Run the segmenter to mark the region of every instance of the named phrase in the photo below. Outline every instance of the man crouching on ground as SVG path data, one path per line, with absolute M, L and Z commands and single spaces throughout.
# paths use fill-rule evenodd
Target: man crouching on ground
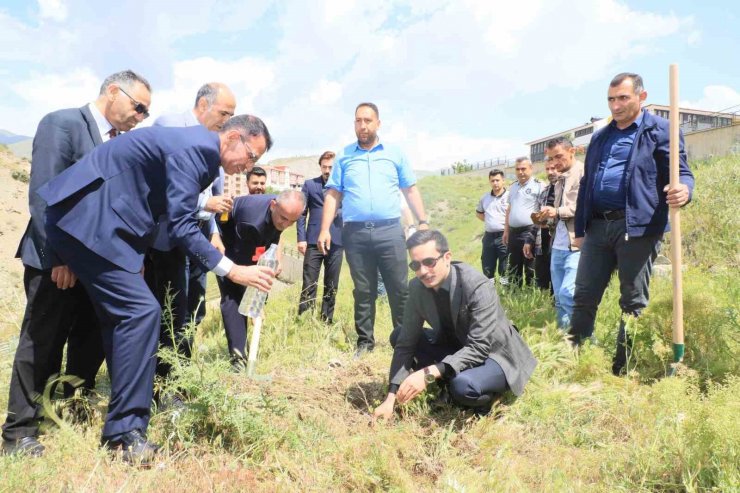
M 496 395 L 509 390 L 520 396 L 537 363 L 530 350 L 504 312 L 493 284 L 482 274 L 472 267 L 461 262 L 453 262 L 446 238 L 437 230 L 424 230 L 413 234 L 406 243 L 411 259 L 409 266 L 417 277 L 409 282 L 409 295 L 400 332 L 390 335 L 395 348 L 390 369 L 390 384 L 387 399 L 374 411 L 374 418 L 391 418 L 396 400 L 403 405 L 424 391 L 429 384 L 441 379 L 447 384 L 451 399 L 457 404 L 484 412 L 490 410 Z M 432 328 L 424 327 L 426 321 Z

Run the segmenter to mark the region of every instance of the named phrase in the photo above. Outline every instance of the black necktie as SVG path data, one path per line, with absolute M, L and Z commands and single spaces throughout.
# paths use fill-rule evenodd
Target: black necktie
M 113 128 L 112 129 L 107 132 L 107 133 L 111 139 L 116 137 L 119 133 L 118 133 L 117 129 Z

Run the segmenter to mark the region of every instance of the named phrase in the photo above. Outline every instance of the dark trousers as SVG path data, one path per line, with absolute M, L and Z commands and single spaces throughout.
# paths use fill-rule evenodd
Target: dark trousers
M 36 401 L 43 393 L 49 377 L 60 372 L 64 343 L 69 340 L 67 356 L 67 374 L 77 376 L 85 380 L 84 387 L 90 389 L 94 388 L 96 375 L 104 357 L 99 325 L 87 293 L 81 283 L 67 290 L 59 290 L 51 279 L 51 270 L 45 271 L 25 266 L 24 285 L 27 301 L 18 344 L 14 359 L 9 390 L 8 415 L 1 434 L 6 440 L 38 435 L 41 407 Z
M 364 223 L 345 223 L 342 233 L 346 257 L 354 285 L 354 311 L 355 327 L 358 335 L 357 346 L 364 349 L 373 349 L 375 345 L 374 330 L 378 281 L 378 270 L 384 280 L 390 305 L 393 328 L 400 330 L 408 288 L 407 259 L 404 232 L 399 222 L 375 227 L 366 227 Z
M 496 271 L 501 279 L 505 278 L 507 271 L 508 250 L 507 246 L 503 243 L 503 232 L 485 232 L 482 241 L 482 247 L 481 258 L 482 270 L 485 276 L 490 279 L 494 278 Z
M 526 242 L 531 238 L 534 233 L 534 227 L 524 227 L 520 228 L 509 228 L 508 244 L 509 258 L 508 262 L 509 270 L 509 281 L 511 285 L 519 286 L 531 284 L 534 277 L 534 260 L 526 258 L 523 253 L 523 248 Z
M 313 307 L 316 301 L 319 275 L 322 264 L 324 265 L 324 282 L 321 311 L 321 319 L 330 323 L 332 322 L 335 304 L 336 293 L 339 285 L 339 279 L 342 263 L 343 247 L 332 244 L 327 255 L 321 254 L 315 244 L 309 244 L 304 255 L 303 272 L 303 282 L 298 311 L 299 315 Z
M 494 360 L 487 357 L 482 365 L 463 371 L 456 375 L 447 382 L 450 395 L 454 402 L 464 407 L 485 407 L 490 406 L 495 395 L 509 390 L 505 375 L 500 365 Z M 441 362 L 447 355 L 452 354 L 459 350 L 459 346 L 444 344 L 431 344 L 426 337 L 422 336 L 419 341 L 415 355 L 416 362 L 415 369 L 417 370 Z
M 111 381 L 111 395 L 103 431 L 103 438 L 112 439 L 134 429 L 146 430 L 149 421 L 160 324 L 161 307 L 140 274 L 126 271 L 91 251 L 81 243 L 56 227 L 47 225 L 47 235 L 53 241 L 60 257 L 71 267 L 89 294 L 101 325 L 103 345 Z
M 217 277 L 218 286 L 221 293 L 220 306 L 227 342 L 229 353 L 232 356 L 236 356 L 246 358 L 247 326 L 247 317 L 238 313 L 238 308 L 246 291 L 246 287 L 240 285 L 232 282 L 225 278 Z
M 170 251 L 162 251 L 154 249 L 150 249 L 145 259 L 145 275 L 146 281 L 159 303 L 162 310 L 162 324 L 160 330 L 160 347 L 167 348 L 175 348 L 178 354 L 189 358 L 191 354 L 192 340 L 186 334 L 188 319 L 188 282 L 186 268 L 186 257 L 180 249 L 176 248 Z M 160 359 L 157 363 L 156 374 L 162 377 L 167 377 L 171 370 L 171 365 Z
M 625 239 L 626 227 L 624 219 L 612 221 L 601 219 L 592 219 L 583 242 L 575 283 L 574 306 L 571 321 L 571 332 L 578 341 L 591 337 L 598 307 L 614 270 L 617 270 L 620 286 L 620 307 L 623 313 L 638 316 L 647 305 L 649 296 L 649 283 L 652 266 L 659 249 L 662 235 L 657 235 Z M 618 339 L 623 347 L 626 340 L 624 332 L 624 323 L 621 323 Z
M 537 287 L 543 290 L 549 290 L 552 295 L 553 291 L 550 271 L 551 257 L 551 247 L 550 243 L 551 237 L 549 229 L 545 228 L 540 229 L 541 241 L 541 245 L 540 252 L 535 256 L 534 263 L 534 268 Z
M 188 304 L 187 313 L 188 313 L 187 320 L 189 324 L 191 320 L 196 328 L 206 316 L 206 302 L 205 297 L 207 289 L 207 272 L 198 263 L 193 261 L 186 257 L 186 270 L 188 277 L 187 292 Z

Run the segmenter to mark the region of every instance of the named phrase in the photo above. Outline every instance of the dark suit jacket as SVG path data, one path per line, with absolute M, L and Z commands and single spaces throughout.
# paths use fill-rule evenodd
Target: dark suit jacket
M 54 255 L 52 247 L 47 240 L 44 223 L 46 204 L 36 193 L 39 188 L 71 166 L 102 142 L 97 124 L 87 105 L 80 108 L 63 109 L 47 114 L 40 122 L 33 140 L 31 177 L 29 189 L 29 206 L 31 217 L 16 253 L 16 258 L 21 258 L 23 264 L 40 270 L 51 270 Z
M 228 221 L 219 225 L 227 257 L 241 265 L 256 265 L 255 255 L 257 248 L 263 247 L 269 248 L 270 244 L 279 242 L 281 232 L 273 226 L 270 210 L 271 201 L 276 198 L 276 195 L 249 195 L 236 197 Z
M 309 244 L 316 245 L 320 231 L 324 204 L 324 185 L 321 176 L 305 181 L 302 190 L 307 200 L 307 207 L 303 214 L 298 220 L 296 225 L 298 242 L 305 241 Z M 330 227 L 330 232 L 333 245 L 342 246 L 342 235 L 341 231 L 342 225 L 341 210 L 338 210 L 335 218 Z
M 216 133 L 199 126 L 183 128 L 154 127 L 138 129 L 124 134 L 94 149 L 74 166 L 64 171 L 37 192 L 47 203 L 47 228 L 56 226 L 78 240 L 89 249 L 128 272 L 139 272 L 143 264 L 144 255 L 151 242 L 156 225 L 155 219 L 166 212 L 169 223 L 169 234 L 175 245 L 208 270 L 212 270 L 224 256 L 201 233 L 195 218 L 198 196 L 218 176 L 220 164 L 219 139 Z
M 489 356 L 501 366 L 510 389 L 517 395 L 521 395 L 537 363 L 529 348 L 506 316 L 494 287 L 490 280 L 469 265 L 454 261 L 451 266 L 450 304 L 456 338 L 463 347 L 456 352 L 444 358 L 442 362 L 448 365 L 457 373 L 482 365 Z M 395 348 L 390 371 L 390 383 L 400 385 L 410 372 L 419 338 L 424 336 L 424 321 L 438 334 L 441 330 L 440 320 L 431 290 L 425 287 L 417 277 L 409 282 L 409 293 L 405 308 L 403 325 Z

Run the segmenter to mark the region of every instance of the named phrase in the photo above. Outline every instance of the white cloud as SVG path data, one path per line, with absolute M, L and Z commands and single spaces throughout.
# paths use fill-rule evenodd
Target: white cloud
M 342 97 L 342 85 L 335 81 L 329 81 L 322 79 L 311 93 L 310 96 L 310 101 L 315 105 L 328 105 L 336 103 Z
M 711 85 L 705 87 L 701 98 L 697 100 L 684 100 L 679 103 L 680 107 L 710 111 L 721 111 L 732 107 L 731 111 L 736 112 L 740 111 L 740 92 L 730 87 L 721 85 Z
M 65 21 L 68 15 L 68 11 L 65 3 L 61 0 L 38 0 L 38 4 L 40 9 L 40 17 L 43 19 L 50 19 L 59 22 Z

